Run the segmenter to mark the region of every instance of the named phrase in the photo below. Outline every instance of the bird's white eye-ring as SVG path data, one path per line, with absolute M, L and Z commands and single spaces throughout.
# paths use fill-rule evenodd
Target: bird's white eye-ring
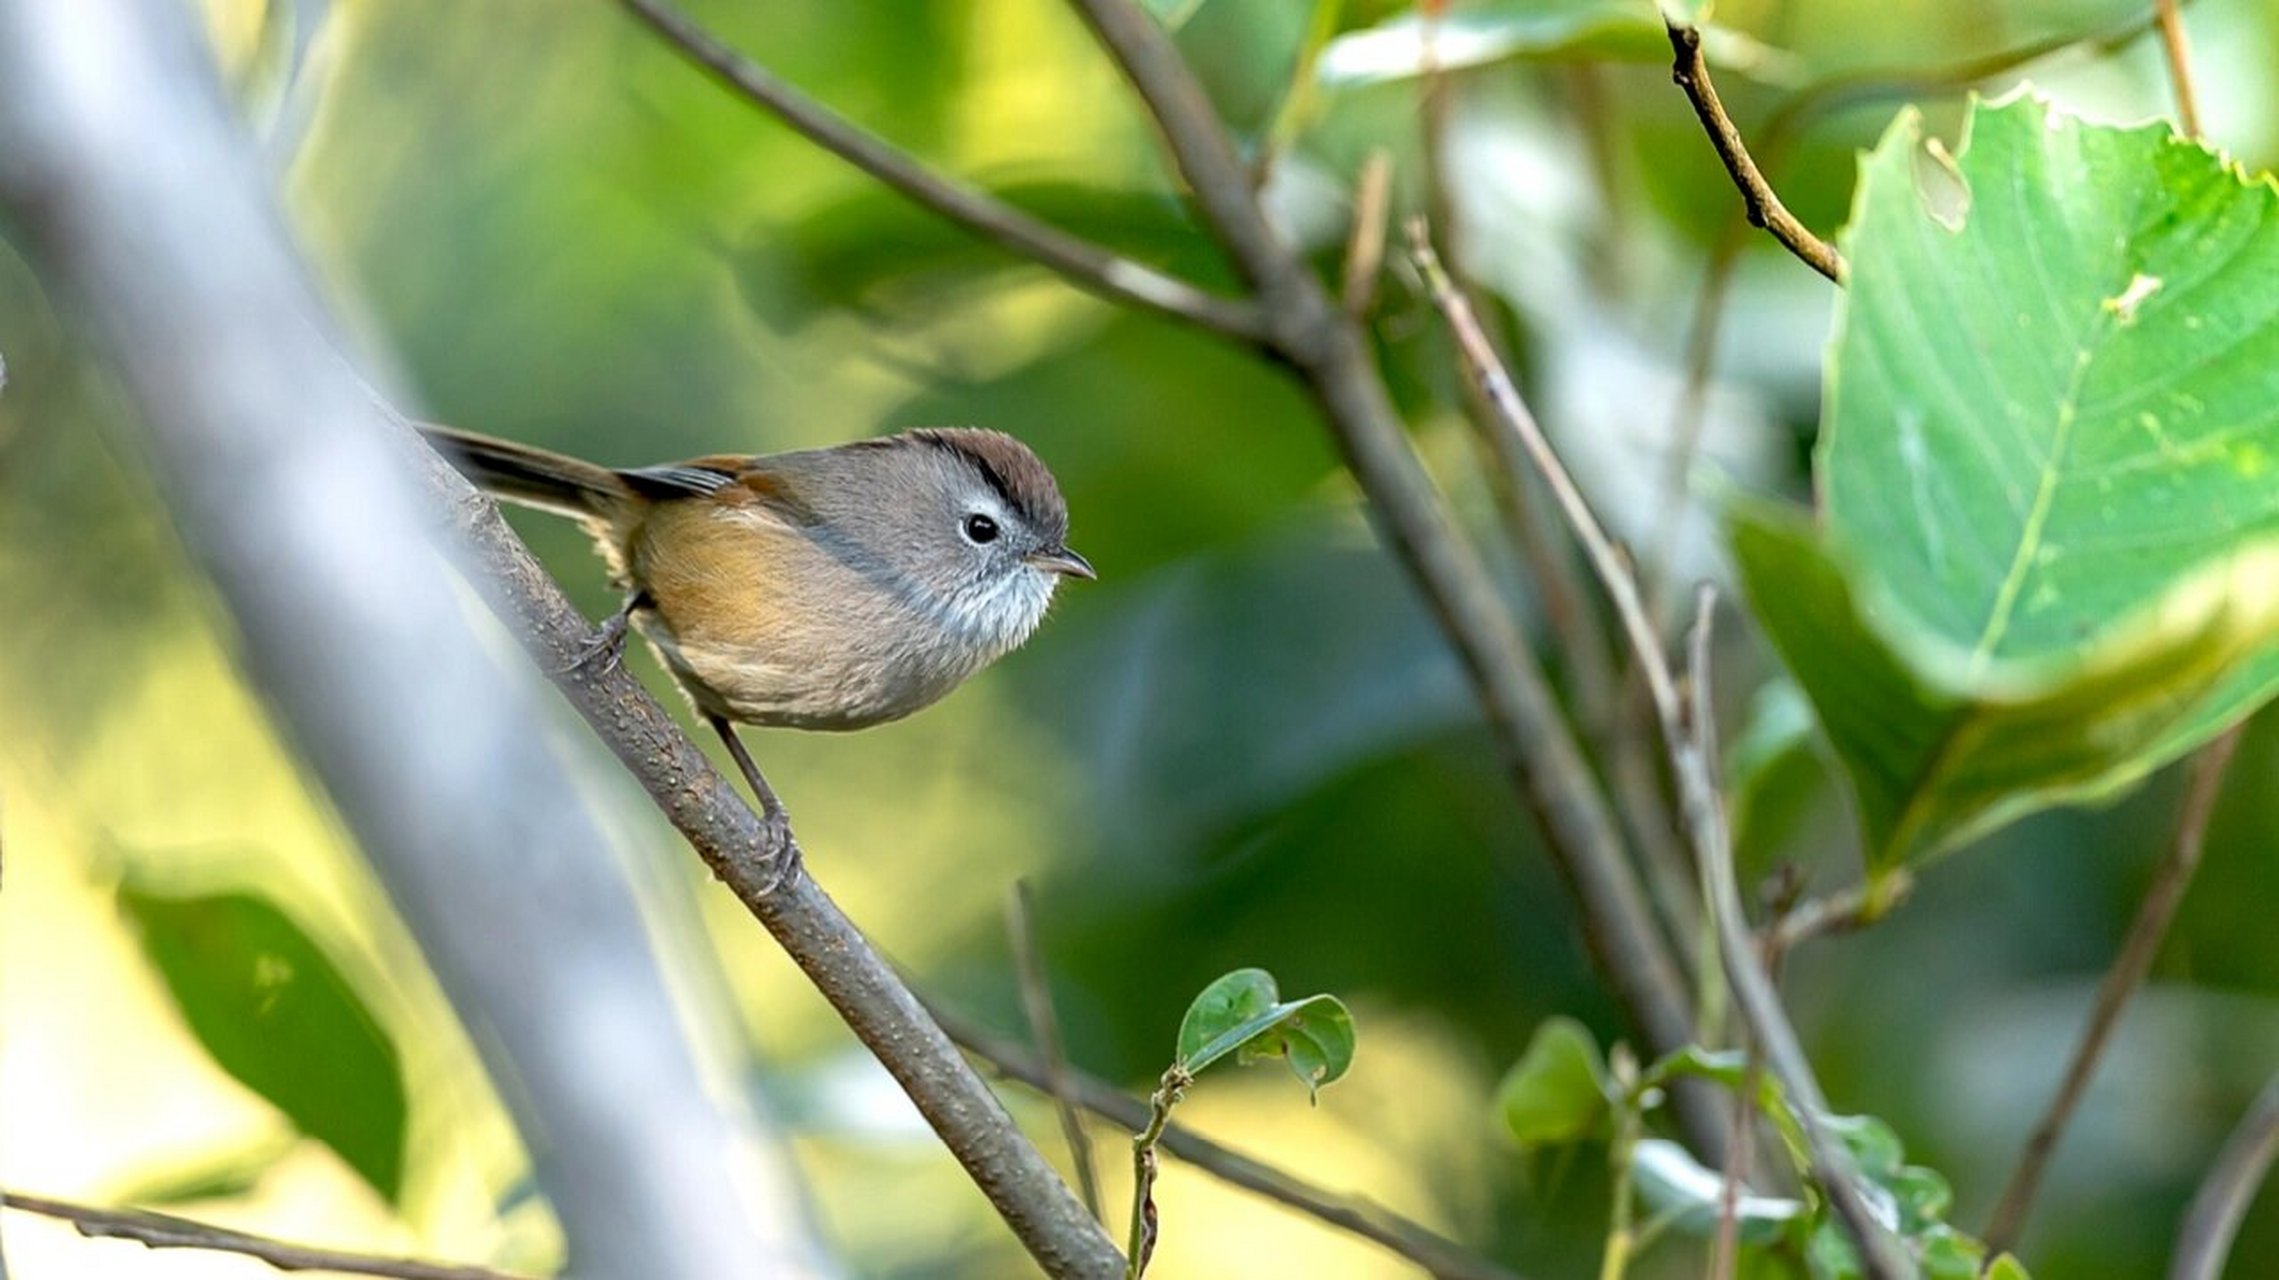
M 996 521 L 986 514 L 975 512 L 967 515 L 963 520 L 962 529 L 966 538 L 976 545 L 991 543 L 999 537 L 1000 530 Z

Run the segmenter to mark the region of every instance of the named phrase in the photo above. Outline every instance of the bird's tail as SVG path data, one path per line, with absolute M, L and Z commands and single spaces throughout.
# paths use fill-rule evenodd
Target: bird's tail
M 496 497 L 580 520 L 609 522 L 619 516 L 635 494 L 619 474 L 593 463 L 527 445 L 426 423 L 418 429 L 452 464 L 480 488 Z

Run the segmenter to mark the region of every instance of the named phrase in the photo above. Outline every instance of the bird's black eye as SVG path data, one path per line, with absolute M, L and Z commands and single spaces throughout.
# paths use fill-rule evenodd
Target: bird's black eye
M 966 537 L 975 544 L 986 544 L 992 542 L 999 536 L 1000 530 L 997 522 L 987 515 L 980 513 L 973 513 L 966 516 L 963 523 L 963 530 Z

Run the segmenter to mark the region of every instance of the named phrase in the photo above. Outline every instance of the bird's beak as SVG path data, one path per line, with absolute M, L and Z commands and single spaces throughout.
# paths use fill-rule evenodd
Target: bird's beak
M 1025 557 L 1026 563 L 1037 568 L 1065 576 L 1096 580 L 1098 574 L 1087 559 L 1073 550 L 1063 547 L 1035 551 Z

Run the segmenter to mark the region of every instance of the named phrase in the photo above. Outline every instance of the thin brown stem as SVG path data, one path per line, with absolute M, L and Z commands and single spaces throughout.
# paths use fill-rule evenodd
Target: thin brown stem
M 479 1266 L 447 1264 L 304 1245 L 164 1214 L 134 1209 L 105 1209 L 10 1191 L 1 1197 L 8 1208 L 69 1222 L 84 1236 L 134 1241 L 153 1249 L 191 1249 L 231 1253 L 259 1260 L 281 1271 L 321 1271 L 404 1280 L 526 1280 L 510 1273 Z
M 1683 699 L 1628 558 L 1613 544 L 1493 352 L 1464 299 L 1442 270 L 1421 225 L 1412 225 L 1412 253 L 1474 376 L 1478 378 L 1508 429 L 1522 440 L 1611 600 L 1653 701 L 1673 768 L 1728 981 L 1743 1019 L 1799 1116 L 1816 1176 L 1857 1247 L 1870 1280 L 1896 1280 L 1913 1272 L 1900 1246 L 1869 1207 L 1855 1164 L 1826 1126 L 1827 1103 L 1752 943 L 1733 869 L 1731 835 L 1715 773 L 1707 662 L 1709 596 L 1705 593 L 1695 630 L 1693 699 Z
M 2178 0 L 2154 0 L 2156 19 L 2176 98 L 2180 121 L 2187 136 L 2197 139 L 2204 136 L 2191 64 L 2188 40 Z
M 2020 1235 L 2049 1162 L 2089 1084 L 2127 1004 L 2147 976 L 2201 861 L 2208 827 L 2242 731 L 2235 727 L 2203 748 L 2194 763 L 2174 837 L 2138 909 L 2117 957 L 2100 982 L 2089 1018 L 2067 1064 L 2059 1088 L 2033 1130 L 2006 1185 L 1984 1236 L 1991 1251 L 2011 1249 Z
M 1182 1065 L 1175 1064 L 1167 1069 L 1149 1100 L 1149 1118 L 1133 1139 L 1134 1167 L 1132 1208 L 1126 1259 L 1126 1280 L 1142 1280 L 1159 1239 L 1160 1222 L 1153 1191 L 1159 1167 L 1157 1148 L 1168 1125 L 1171 1111 L 1183 1098 L 1193 1079 Z
M 1380 1246 L 1442 1280 L 1516 1280 L 1514 1274 L 1422 1224 L 1368 1200 L 1332 1192 L 1217 1143 L 1174 1123 L 1165 1129 L 1158 1144 L 1163 1151 L 1226 1182 Z M 959 1046 L 1003 1076 L 1044 1092 L 1052 1087 L 1043 1063 L 1025 1048 L 992 1033 L 970 1020 L 938 1006 L 930 1008 L 933 1016 Z M 1137 1131 L 1149 1122 L 1149 1104 L 1079 1071 L 1071 1070 L 1067 1078 L 1074 1097 L 1085 1109 L 1126 1130 Z
M 2227 1142 L 2194 1198 L 2179 1236 L 2179 1242 L 2167 1280 L 2220 1280 L 2241 1221 L 2279 1153 L 2279 1075 L 2264 1087 Z
M 1857 931 L 1874 924 L 1907 899 L 1913 888 L 1913 874 L 1902 867 L 1884 873 L 1872 883 L 1859 885 L 1826 896 L 1805 900 L 1761 930 L 1763 944 L 1769 952 L 1784 957 L 1802 944 L 1821 937 Z
M 621 6 L 719 82 L 809 139 L 920 205 L 1004 249 L 1042 265 L 1081 288 L 1105 298 L 1191 323 L 1211 332 L 1248 343 L 1259 340 L 1265 327 L 1255 303 L 1215 295 L 1039 220 L 995 198 L 933 172 L 903 152 L 854 125 L 727 46 L 664 0 L 620 0 Z
M 1674 53 L 1673 80 L 1684 91 L 1718 155 L 1741 194 L 1750 223 L 1769 232 L 1794 255 L 1833 282 L 1842 284 L 1846 271 L 1844 260 L 1834 245 L 1815 234 L 1787 209 L 1758 167 L 1718 95 L 1702 50 L 1700 33 L 1695 27 L 1669 20 L 1666 31 Z
M 1044 1066 L 1046 1080 L 1072 1160 L 1081 1197 L 1094 1218 L 1105 1221 L 1099 1182 L 1091 1145 L 1079 1112 L 1063 1037 L 1035 929 L 1033 899 L 1027 880 L 1016 880 L 1006 902 L 1007 921 L 1025 1012 Z

